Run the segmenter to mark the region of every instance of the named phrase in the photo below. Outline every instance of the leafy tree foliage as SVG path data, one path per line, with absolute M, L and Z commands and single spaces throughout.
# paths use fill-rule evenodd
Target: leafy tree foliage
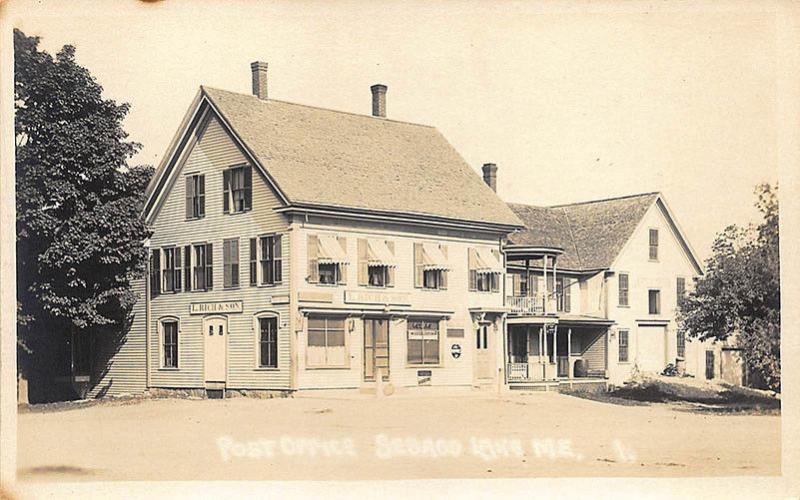
M 695 290 L 680 302 L 679 329 L 700 340 L 711 339 L 725 340 L 734 335 L 737 345 L 743 349 L 746 362 L 751 373 L 767 387 L 780 391 L 780 271 L 779 248 L 779 213 L 777 188 L 763 183 L 756 188 L 757 199 L 756 206 L 764 217 L 759 224 L 746 227 L 731 225 L 718 235 L 713 245 L 713 254 L 706 263 L 707 272 L 696 284 Z
M 128 166 L 127 162 L 140 148 L 139 144 L 128 141 L 121 124 L 130 107 L 102 97 L 102 88 L 87 69 L 75 63 L 75 47 L 65 45 L 54 57 L 38 48 L 39 39 L 14 30 L 15 60 L 17 259 L 18 303 L 21 344 L 33 345 L 38 335 L 63 343 L 64 338 L 53 335 L 71 331 L 82 332 L 118 322 L 135 299 L 129 287 L 131 279 L 143 273 L 146 253 L 142 243 L 150 234 L 140 217 L 144 190 L 152 174 L 150 166 Z

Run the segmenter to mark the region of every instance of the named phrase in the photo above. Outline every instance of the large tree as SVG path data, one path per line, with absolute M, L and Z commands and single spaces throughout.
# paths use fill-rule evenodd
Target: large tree
M 46 359 L 45 353 L 63 351 L 68 338 L 120 323 L 135 299 L 129 281 L 143 273 L 146 251 L 142 242 L 150 235 L 140 216 L 144 190 L 152 174 L 150 166 L 129 166 L 128 161 L 141 147 L 130 141 L 121 124 L 129 110 L 128 104 L 119 104 L 102 96 L 103 89 L 87 69 L 76 63 L 74 46 L 66 45 L 54 57 L 39 48 L 39 40 L 15 29 L 15 99 L 16 167 L 18 336 L 23 353 L 22 368 L 29 372 L 54 361 Z
M 694 291 L 681 301 L 679 313 L 679 328 L 694 338 L 725 340 L 734 335 L 736 345 L 742 348 L 750 374 L 767 387 L 780 391 L 780 292 L 779 217 L 777 188 L 764 183 L 756 188 L 757 199 L 756 204 L 764 219 L 758 224 L 745 227 L 731 225 L 718 235 L 713 245 L 713 253 L 706 263 L 707 272 L 697 283 Z

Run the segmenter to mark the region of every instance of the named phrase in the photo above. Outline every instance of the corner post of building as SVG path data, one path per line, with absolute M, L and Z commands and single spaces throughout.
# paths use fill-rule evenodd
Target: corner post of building
M 544 379 L 544 370 L 543 357 L 544 345 L 546 344 L 543 340 L 543 326 L 541 326 L 538 331 L 538 362 L 540 374 L 542 375 L 542 379 Z
M 567 351 L 568 373 L 568 377 L 571 381 L 574 377 L 572 360 L 572 356 L 571 354 L 572 350 L 571 345 L 572 329 L 568 327 L 567 334 Z

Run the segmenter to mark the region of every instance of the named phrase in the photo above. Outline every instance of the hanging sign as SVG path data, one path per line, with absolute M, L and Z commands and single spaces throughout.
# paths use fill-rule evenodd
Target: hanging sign
M 460 344 L 453 344 L 451 347 L 451 355 L 454 359 L 458 359 L 461 355 L 461 351 L 462 351 Z

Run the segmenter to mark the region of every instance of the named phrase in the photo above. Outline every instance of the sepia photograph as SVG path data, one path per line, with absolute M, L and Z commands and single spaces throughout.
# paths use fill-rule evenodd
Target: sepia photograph
M 0 4 L 2 103 L 0 199 L 2 290 L 0 498 L 261 496 L 286 497 L 709 497 L 798 498 L 796 422 L 787 403 L 798 340 L 781 338 L 798 291 L 787 272 L 795 272 L 798 186 L 798 9 L 793 2 L 449 2 L 39 1 L 13 0 Z

